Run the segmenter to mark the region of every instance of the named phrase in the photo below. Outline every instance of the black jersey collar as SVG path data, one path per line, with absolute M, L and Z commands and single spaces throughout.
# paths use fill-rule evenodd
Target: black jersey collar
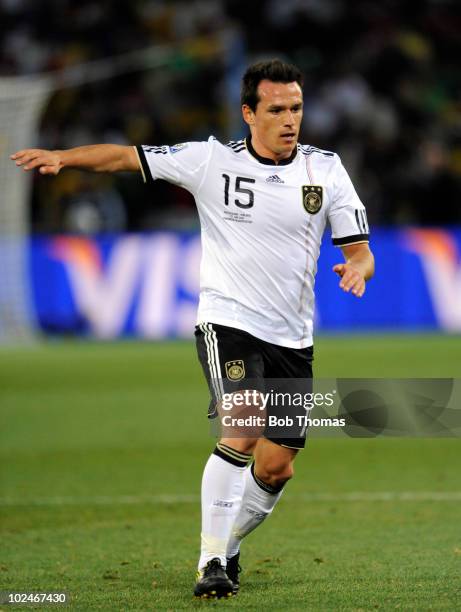
M 281 160 L 277 163 L 272 159 L 264 157 L 258 154 L 255 150 L 252 144 L 250 134 L 245 139 L 245 143 L 248 151 L 256 160 L 263 164 L 275 166 L 286 165 L 290 164 L 293 161 L 297 154 L 297 144 L 288 158 Z

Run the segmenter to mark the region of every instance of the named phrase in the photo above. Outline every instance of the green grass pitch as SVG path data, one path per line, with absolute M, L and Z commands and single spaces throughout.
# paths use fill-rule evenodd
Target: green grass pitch
M 192 593 L 199 540 L 199 490 L 202 467 L 213 445 L 205 415 L 208 396 L 191 342 L 102 344 L 62 342 L 26 349 L 0 350 L 0 590 L 68 592 L 73 610 L 199 610 L 215 608 L 242 610 L 461 610 L 461 441 L 457 439 L 314 439 L 296 461 L 296 477 L 288 484 L 282 500 L 268 521 L 245 541 L 242 550 L 242 589 L 236 599 L 214 602 L 194 601 Z M 320 376 L 387 377 L 460 377 L 461 345 L 460 337 L 394 336 L 319 337 L 316 346 L 315 375 Z

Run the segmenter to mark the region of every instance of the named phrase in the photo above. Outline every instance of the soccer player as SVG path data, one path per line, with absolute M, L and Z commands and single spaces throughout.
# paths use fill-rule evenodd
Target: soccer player
M 268 378 L 307 380 L 312 379 L 314 280 L 321 239 L 328 220 L 331 226 L 333 243 L 341 248 L 345 261 L 334 266 L 341 289 L 361 298 L 374 269 L 374 259 L 368 245 L 369 233 L 365 210 L 337 154 L 297 143 L 303 112 L 302 75 L 296 67 L 276 59 L 249 66 L 243 78 L 241 98 L 243 118 L 250 132 L 247 138 L 223 144 L 211 137 L 205 142 L 188 142 L 170 146 L 148 146 L 90 145 L 62 151 L 26 149 L 11 156 L 24 170 L 38 169 L 41 173 L 54 175 L 67 166 L 100 172 L 139 171 L 146 183 L 161 178 L 187 189 L 194 195 L 201 223 L 202 246 L 201 287 L 196 333 L 198 356 L 211 390 L 210 417 L 220 416 L 220 401 L 226 389 L 244 389 Z M 202 510 L 201 551 L 194 594 L 199 597 L 226 597 L 238 593 L 240 542 L 272 512 L 292 474 L 295 457 L 305 444 L 306 427 L 300 427 L 288 437 L 275 436 L 265 429 L 262 436 L 225 434 L 216 445 L 204 469 L 201 494 Z

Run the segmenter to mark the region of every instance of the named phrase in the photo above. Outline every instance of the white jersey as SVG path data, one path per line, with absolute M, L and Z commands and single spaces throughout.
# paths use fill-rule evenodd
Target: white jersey
M 303 348 L 313 344 L 314 282 L 321 241 L 327 220 L 331 223 L 333 243 L 338 246 L 368 241 L 369 232 L 364 208 L 337 154 L 298 144 L 290 158 L 276 164 L 272 160 L 259 156 L 252 147 L 250 138 L 223 144 L 211 136 L 208 141 L 183 143 L 173 146 L 137 146 L 144 180 L 163 179 L 187 189 L 195 197 L 201 224 L 202 253 L 198 323 L 209 322 L 241 329 L 265 341 L 286 347 Z

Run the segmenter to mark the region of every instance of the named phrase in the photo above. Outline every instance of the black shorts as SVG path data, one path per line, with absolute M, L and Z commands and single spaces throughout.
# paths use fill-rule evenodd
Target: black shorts
M 203 323 L 196 327 L 195 333 L 198 356 L 208 384 L 211 396 L 208 416 L 211 420 L 218 416 L 218 407 L 222 401 L 223 394 L 250 389 L 266 393 L 268 400 L 263 436 L 279 445 L 297 449 L 304 448 L 307 429 L 305 422 L 306 412 L 303 405 L 293 406 L 288 402 L 281 407 L 275 400 L 285 393 L 304 395 L 312 392 L 312 375 L 313 347 L 297 349 L 280 346 L 261 340 L 244 331 L 237 329 L 212 323 Z M 277 420 L 277 425 L 270 424 L 275 416 L 283 418 Z M 286 419 L 291 420 L 286 427 Z

